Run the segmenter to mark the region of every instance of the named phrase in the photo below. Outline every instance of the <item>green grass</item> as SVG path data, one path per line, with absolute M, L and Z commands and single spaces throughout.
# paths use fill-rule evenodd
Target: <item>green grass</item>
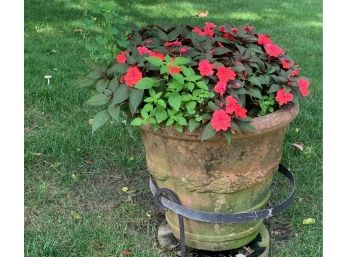
M 74 86 L 74 81 L 87 70 L 82 59 L 88 56 L 85 46 L 85 40 L 74 29 L 82 27 L 82 21 L 86 12 L 91 11 L 96 1 L 70 0 L 25 0 L 25 257 L 110 256 L 121 256 L 122 250 L 129 249 L 136 256 L 159 256 L 155 245 L 156 229 L 163 216 L 156 212 L 152 198 L 147 187 L 147 175 L 145 167 L 144 150 L 138 133 L 135 129 L 130 135 L 122 126 L 109 125 L 92 136 L 88 120 L 94 112 L 85 108 L 83 104 L 89 93 Z M 302 75 L 311 78 L 311 96 L 302 102 L 300 114 L 290 127 L 284 145 L 283 162 L 294 171 L 297 179 L 297 198 L 291 208 L 280 216 L 269 221 L 273 233 L 284 224 L 292 228 L 287 240 L 277 240 L 276 234 L 272 234 L 271 257 L 322 256 L 322 3 L 318 0 L 306 0 L 282 1 L 274 0 L 256 1 L 250 0 L 224 1 L 120 1 L 114 1 L 97 1 L 103 5 L 117 10 L 123 15 L 119 18 L 129 23 L 136 22 L 142 24 L 164 21 L 171 23 L 190 23 L 200 25 L 207 20 L 219 23 L 231 21 L 237 24 L 252 23 L 260 33 L 267 33 L 289 53 L 302 67 Z M 121 189 L 124 185 L 137 192 L 131 202 Z M 298 152 L 290 144 L 294 142 L 304 142 L 304 152 Z M 208 10 L 209 14 L 205 19 L 192 17 L 199 10 Z M 302 220 L 309 217 L 316 219 L 315 225 L 302 226 Z M 52 85 L 48 87 L 44 78 L 46 74 L 52 75 Z M 172 252 L 162 256 L 173 256 Z

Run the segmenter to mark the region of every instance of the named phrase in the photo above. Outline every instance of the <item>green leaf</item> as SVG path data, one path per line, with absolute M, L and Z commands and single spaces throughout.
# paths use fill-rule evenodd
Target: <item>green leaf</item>
M 174 123 L 174 119 L 173 118 L 169 118 L 166 123 L 166 126 L 170 126 Z
M 233 51 L 231 50 L 226 47 L 218 47 L 213 50 L 213 55 L 222 55 Z
M 96 91 L 100 93 L 103 93 L 108 86 L 108 85 L 110 81 L 107 79 L 99 79 L 101 80 L 97 81 L 96 86 Z
M 131 123 L 130 124 L 130 125 L 137 126 L 141 126 L 143 122 L 142 123 L 142 119 L 138 118 L 134 118 L 136 119 L 133 119 Z
M 189 132 L 191 133 L 197 129 L 199 126 L 201 124 L 194 119 L 190 119 L 188 124 L 189 126 Z
M 273 75 L 271 75 L 271 76 L 275 83 L 281 84 L 286 83 L 286 79 L 284 77 Z
M 251 96 L 261 99 L 262 99 L 262 96 L 260 90 L 256 88 L 249 88 L 248 90 L 247 88 L 247 93 Z
M 173 80 L 170 84 L 169 82 L 168 88 L 173 89 L 175 89 L 179 91 L 182 89 L 183 89 L 184 85 L 181 83 L 175 80 Z
M 268 92 L 268 93 L 272 93 L 277 91 L 282 87 L 280 85 L 276 84 L 272 84 L 269 89 Z
M 124 85 L 119 85 L 121 86 L 117 88 L 114 94 L 113 102 L 114 104 L 118 104 L 124 101 L 129 98 L 130 92 L 130 88 L 127 86 L 123 84 Z
M 184 126 L 184 125 L 188 125 L 188 124 L 185 118 L 181 116 L 181 117 L 178 118 L 177 121 L 178 124 Z
M 121 121 L 119 120 L 120 112 L 120 106 L 116 106 L 115 104 L 110 104 L 108 108 L 108 112 L 111 118 L 117 121 Z
M 194 70 L 190 67 L 181 66 L 183 67 L 181 67 L 183 74 L 187 77 L 191 77 L 195 76 L 195 74 Z
M 178 93 L 174 92 L 175 93 L 172 93 L 168 99 L 168 101 L 169 105 L 173 107 L 174 109 L 179 110 L 182 100 L 180 95 Z
M 93 106 L 100 106 L 105 104 L 109 102 L 110 97 L 109 97 L 104 94 L 97 94 L 92 96 L 86 101 L 87 106 L 88 105 Z
M 76 84 L 77 84 L 77 86 L 81 88 L 85 87 L 89 87 L 95 84 L 99 78 L 100 77 L 95 78 L 85 77 L 87 78 L 82 78 L 78 80 Z
M 185 84 L 184 77 L 180 74 L 172 74 L 172 77 L 177 81 L 182 84 Z
M 201 141 L 203 141 L 213 137 L 216 133 L 216 131 L 212 128 L 211 123 L 210 121 L 204 128 L 202 133 L 202 137 Z
M 253 77 L 249 77 L 248 80 L 251 84 L 256 85 L 261 87 L 261 82 L 259 78 L 255 76 L 251 76 Z
M 190 59 L 185 57 L 176 57 L 174 61 L 174 64 L 179 66 L 180 65 L 184 65 L 190 63 Z
M 303 225 L 311 225 L 315 224 L 316 220 L 312 218 L 307 218 L 303 220 Z
M 194 83 L 190 82 L 187 83 L 187 88 L 192 92 L 193 91 L 195 86 Z
M 186 105 L 186 107 L 189 112 L 194 110 L 197 104 L 196 102 L 190 101 L 192 102 L 187 102 Z
M 155 83 L 155 80 L 151 78 L 147 77 L 145 77 L 141 79 L 135 86 L 135 88 L 142 89 L 148 89 L 152 88 Z
M 160 70 L 160 74 L 164 74 L 168 72 L 168 70 L 167 66 L 163 65 L 164 66 L 161 66 Z
M 176 124 L 176 130 L 181 133 L 183 132 L 183 126 L 179 124 Z
M 232 138 L 232 134 L 231 130 L 227 130 L 227 131 L 223 133 L 224 136 L 228 142 L 229 146 L 231 144 Z
M 167 113 L 164 108 L 156 108 L 155 111 L 155 116 L 158 123 L 160 123 L 165 120 L 166 120 L 168 116 Z
M 92 133 L 93 133 L 99 128 L 105 124 L 110 118 L 109 114 L 108 114 L 107 110 L 104 110 L 99 112 L 94 116 L 92 126 Z
M 145 59 L 150 63 L 153 65 L 158 67 L 163 65 L 163 61 L 158 57 L 146 57 Z
M 196 83 L 198 87 L 204 90 L 208 90 L 208 88 L 207 84 L 203 81 L 199 81 Z
M 141 113 L 142 117 L 146 116 L 146 114 L 152 110 L 153 110 L 153 105 L 149 103 L 148 103 L 142 108 Z
M 141 102 L 143 98 L 144 90 L 140 90 L 135 88 L 131 90 L 129 104 L 132 115 L 133 114 L 136 112 L 137 108 Z
M 208 107 L 213 111 L 215 111 L 220 109 L 214 102 L 210 101 L 209 103 L 208 101 Z
M 157 103 L 156 101 L 157 105 L 161 106 L 165 108 L 166 106 L 166 104 L 164 100 L 161 99 L 157 100 Z

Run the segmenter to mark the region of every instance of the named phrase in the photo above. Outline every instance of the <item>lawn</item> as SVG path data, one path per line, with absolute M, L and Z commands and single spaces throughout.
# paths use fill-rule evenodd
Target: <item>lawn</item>
M 322 256 L 322 18 L 322 2 L 318 0 L 304 0 L 282 1 L 275 0 L 168 1 L 153 0 L 123 1 L 67 0 L 25 0 L 25 257 L 125 256 L 127 250 L 131 251 L 133 256 L 159 256 L 156 244 L 156 230 L 163 215 L 157 212 L 148 187 L 144 150 L 137 130 L 128 131 L 120 125 L 110 124 L 93 135 L 88 120 L 93 117 L 94 111 L 83 105 L 90 93 L 76 87 L 75 80 L 87 70 L 82 58 L 88 57 L 85 38 L 79 29 L 83 27 L 84 18 L 89 17 L 97 1 L 102 6 L 121 13 L 120 22 L 143 24 L 165 21 L 169 23 L 189 23 L 201 25 L 206 21 L 221 23 L 230 21 L 239 25 L 247 23 L 253 24 L 259 32 L 268 34 L 288 52 L 301 66 L 303 75 L 311 79 L 311 96 L 301 103 L 301 112 L 289 128 L 284 145 L 283 163 L 293 171 L 297 179 L 297 197 L 292 207 L 280 216 L 269 220 L 272 238 L 271 257 L 309 257 Z M 198 10 L 208 10 L 208 17 L 198 18 L 194 16 Z M 290 145 L 295 142 L 302 142 L 305 150 L 299 151 Z M 317 221 L 312 225 L 302 225 L 303 220 L 310 217 Z M 52 76 L 49 87 L 44 77 L 47 73 Z M 135 192 L 131 194 L 121 191 L 126 186 Z M 174 252 L 166 252 L 160 256 L 175 256 Z M 281 196 L 285 194 L 282 188 L 278 187 Z

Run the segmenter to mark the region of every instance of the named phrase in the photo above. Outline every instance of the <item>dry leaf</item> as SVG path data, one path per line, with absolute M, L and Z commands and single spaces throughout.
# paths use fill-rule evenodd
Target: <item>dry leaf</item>
M 80 220 L 81 218 L 81 216 L 78 212 L 72 211 L 71 212 L 72 217 L 76 220 Z
M 75 32 L 83 32 L 83 29 L 79 28 L 76 28 L 72 31 Z
M 206 10 L 201 10 L 200 12 L 199 10 L 195 16 L 196 16 L 201 18 L 202 17 L 207 17 L 208 15 L 208 11 Z
M 88 121 L 89 125 L 92 125 L 93 121 L 93 119 L 89 119 Z
M 35 156 L 42 156 L 44 154 L 40 153 L 33 152 L 32 154 Z
M 304 225 L 311 225 L 315 224 L 316 220 L 312 218 L 306 218 L 308 219 L 304 219 L 303 222 Z
M 131 256 L 132 254 L 130 250 L 126 249 L 124 250 L 122 250 L 121 254 L 124 256 Z
M 151 215 L 148 213 L 146 213 L 146 216 L 150 218 L 151 218 Z
M 305 150 L 304 149 L 304 144 L 299 142 L 295 143 L 293 143 L 292 146 L 293 146 L 297 149 L 301 151 Z
M 124 192 L 128 192 L 128 187 L 122 187 L 122 191 Z
M 94 160 L 92 159 L 87 159 L 83 161 L 87 164 L 93 164 L 94 162 Z

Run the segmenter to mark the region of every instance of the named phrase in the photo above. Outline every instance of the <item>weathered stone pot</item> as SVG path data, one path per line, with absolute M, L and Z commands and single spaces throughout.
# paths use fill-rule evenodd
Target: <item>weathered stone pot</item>
M 251 125 L 255 127 L 254 131 L 234 135 L 230 146 L 222 135 L 217 135 L 209 140 L 201 142 L 202 128 L 192 133 L 177 133 L 174 128 L 161 127 L 156 133 L 150 126 L 141 126 L 141 135 L 145 146 L 147 165 L 149 171 L 155 179 L 159 188 L 168 188 L 177 193 L 183 205 L 196 210 L 230 213 L 258 210 L 266 206 L 270 196 L 273 172 L 277 170 L 282 156 L 282 145 L 288 124 L 296 117 L 299 110 L 297 105 L 289 105 L 271 114 L 253 119 Z M 198 249 L 218 251 L 238 248 L 251 242 L 259 232 L 262 221 L 258 221 L 235 224 L 216 224 L 194 221 L 185 218 L 185 233 L 186 245 Z M 167 211 L 165 217 L 175 237 L 179 238 L 179 228 L 177 215 L 171 211 Z

